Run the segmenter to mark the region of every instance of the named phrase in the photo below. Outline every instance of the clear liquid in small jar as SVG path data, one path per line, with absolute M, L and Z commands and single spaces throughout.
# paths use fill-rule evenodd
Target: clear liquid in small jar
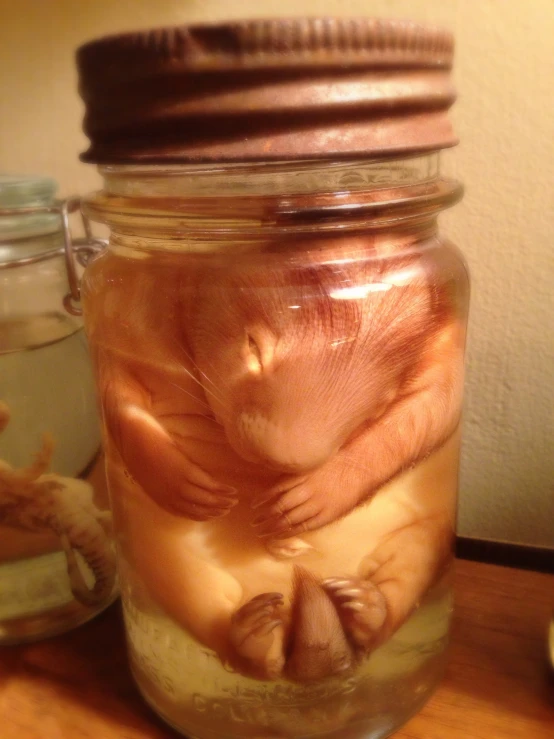
M 0 439 L 0 643 L 15 643 L 59 633 L 88 620 L 115 597 L 115 562 L 110 537 L 110 520 L 92 371 L 83 330 L 60 312 L 14 317 L 0 322 L 0 412 L 2 429 Z

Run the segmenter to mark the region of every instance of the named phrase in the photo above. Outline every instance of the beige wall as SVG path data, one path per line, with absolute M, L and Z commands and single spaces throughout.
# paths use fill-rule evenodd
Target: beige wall
M 445 168 L 463 180 L 467 188 L 465 202 L 443 218 L 443 226 L 465 250 L 473 273 L 474 285 L 469 358 L 460 526 L 461 534 L 554 546 L 554 264 L 553 245 L 554 108 L 552 104 L 554 16 L 551 0 L 325 0 L 234 0 L 0 0 L 0 170 L 50 173 L 60 181 L 62 193 L 83 192 L 99 183 L 92 168 L 78 163 L 76 154 L 86 146 L 79 129 L 82 110 L 76 94 L 72 54 L 79 42 L 107 32 L 208 18 L 311 14 L 380 15 L 432 20 L 449 25 L 457 35 L 456 79 L 461 97 L 454 114 L 462 145 L 446 157 Z

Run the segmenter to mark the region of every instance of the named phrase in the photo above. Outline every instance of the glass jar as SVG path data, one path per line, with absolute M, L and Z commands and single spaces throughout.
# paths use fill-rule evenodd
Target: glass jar
M 256 69 L 245 86 L 259 84 L 242 118 L 239 111 L 220 139 L 212 98 L 201 101 L 206 118 L 199 126 L 195 101 L 183 98 L 184 134 L 159 111 L 154 124 L 152 95 L 172 90 L 182 61 L 185 82 L 219 43 L 206 86 L 229 97 L 244 78 L 229 80 L 228 48 L 239 48 L 237 70 L 248 64 L 254 40 L 264 37 L 266 22 L 130 35 L 95 43 L 81 50 L 80 69 L 92 147 L 85 158 L 102 163 L 103 191 L 84 199 L 85 214 L 111 227 L 109 248 L 85 270 L 82 302 L 103 413 L 103 429 L 130 660 L 135 679 L 145 699 L 171 726 L 196 739 L 283 738 L 376 739 L 390 734 L 424 703 L 443 673 L 452 604 L 451 581 L 468 289 L 467 271 L 459 251 L 437 233 L 437 214 L 460 198 L 461 186 L 440 176 L 438 150 L 444 145 L 444 128 L 418 143 L 413 127 L 411 151 L 398 154 L 399 127 L 365 121 L 364 126 L 389 151 L 344 150 L 332 158 L 310 149 L 321 128 L 293 150 L 295 116 L 281 119 L 282 132 L 259 135 L 273 84 L 298 83 L 298 72 Z M 352 81 L 343 62 L 331 81 L 312 68 L 304 74 L 330 90 Z M 125 136 L 117 110 L 120 94 L 143 96 L 141 108 L 136 99 Z M 355 139 L 330 129 L 347 123 L 338 116 L 328 123 L 327 140 L 346 147 Z M 328 53 L 342 61 L 349 26 L 336 21 L 337 48 Z M 204 46 L 202 59 L 187 47 L 190 39 Z M 145 84 L 124 85 L 138 68 Z M 117 80 L 103 77 L 117 57 Z M 163 76 L 169 58 L 171 82 Z M 376 50 L 368 40 L 368 59 Z
M 110 524 L 93 378 L 81 320 L 70 300 L 62 223 L 74 205 L 54 203 L 55 181 L 45 178 L 2 176 L 0 182 L 0 515 L 0 643 L 14 643 L 62 632 L 91 618 L 114 599 L 115 563 L 109 533 Z M 89 252 L 95 245 L 81 246 L 81 253 Z

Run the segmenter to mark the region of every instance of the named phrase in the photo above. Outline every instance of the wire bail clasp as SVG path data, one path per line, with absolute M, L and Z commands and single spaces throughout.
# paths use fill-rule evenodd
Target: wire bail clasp
M 63 298 L 63 304 L 67 312 L 76 316 L 82 315 L 82 310 L 79 304 L 81 299 L 80 282 L 77 267 L 77 263 L 85 268 L 89 262 L 107 246 L 107 240 L 95 237 L 92 232 L 89 220 L 81 208 L 81 199 L 75 196 L 67 198 L 59 203 L 62 222 L 64 245 L 64 257 L 70 292 Z M 70 215 L 78 211 L 80 215 L 85 235 L 84 238 L 73 239 L 70 224 Z
M 60 216 L 62 226 L 63 242 L 63 247 L 56 248 L 0 262 L 0 271 L 28 266 L 63 256 L 65 263 L 70 292 L 63 299 L 63 305 L 67 312 L 75 316 L 83 315 L 79 305 L 80 301 L 80 282 L 77 265 L 84 267 L 108 245 L 108 240 L 94 236 L 88 219 L 81 208 L 81 198 L 74 196 L 62 200 L 58 200 L 49 205 L 42 206 L 16 207 L 0 207 L 0 217 L 17 217 L 50 214 L 55 214 Z M 80 213 L 85 236 L 81 238 L 73 238 L 70 226 L 70 215 L 78 211 Z M 36 234 L 16 239 L 18 244 L 31 241 L 36 238 Z

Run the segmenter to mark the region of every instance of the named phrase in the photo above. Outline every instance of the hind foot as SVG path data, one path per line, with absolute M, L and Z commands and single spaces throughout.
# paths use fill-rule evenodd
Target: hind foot
M 366 653 L 373 649 L 379 644 L 383 634 L 387 617 L 387 603 L 380 589 L 370 581 L 359 578 L 329 578 L 322 583 L 324 587 L 334 602 L 346 633 L 359 652 Z
M 250 675 L 259 679 L 269 680 L 276 679 L 282 672 L 285 663 L 284 648 L 283 597 L 281 593 L 264 593 L 252 599 L 239 609 L 232 617 L 230 631 L 230 641 L 237 659 L 238 668 L 241 673 Z

